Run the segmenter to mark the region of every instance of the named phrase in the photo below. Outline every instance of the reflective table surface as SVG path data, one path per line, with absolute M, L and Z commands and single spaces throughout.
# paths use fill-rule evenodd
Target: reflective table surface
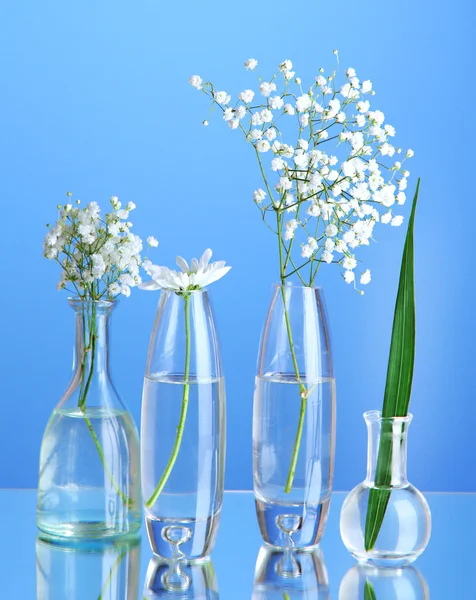
M 329 520 L 320 548 L 312 552 L 302 552 L 295 555 L 279 553 L 262 545 L 255 514 L 253 494 L 249 492 L 226 492 L 217 542 L 211 560 L 174 570 L 152 557 L 145 531 L 139 541 L 105 546 L 60 546 L 39 540 L 35 522 L 36 490 L 0 490 L 0 513 L 2 538 L 0 568 L 0 598 L 10 599 L 67 600 L 140 600 L 158 598 L 233 600 L 294 600 L 299 599 L 328 600 L 363 600 L 476 599 L 476 557 L 473 549 L 476 536 L 476 494 L 426 494 L 432 512 L 433 522 L 432 536 L 426 552 L 408 569 L 381 570 L 357 565 L 341 542 L 339 531 L 339 513 L 346 494 L 334 493 Z

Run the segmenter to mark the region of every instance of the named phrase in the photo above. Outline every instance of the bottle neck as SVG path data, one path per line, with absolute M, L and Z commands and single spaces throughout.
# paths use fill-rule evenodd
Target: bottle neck
M 109 331 L 111 303 L 101 302 L 83 302 L 75 301 L 74 307 L 76 314 L 76 339 L 73 364 L 74 378 L 79 384 L 79 405 L 85 407 L 88 395 L 94 389 L 105 387 L 109 382 Z
M 396 417 L 384 419 L 366 419 L 368 430 L 368 454 L 366 483 L 371 486 L 382 487 L 403 487 L 408 483 L 406 470 L 407 456 L 407 436 L 410 419 Z

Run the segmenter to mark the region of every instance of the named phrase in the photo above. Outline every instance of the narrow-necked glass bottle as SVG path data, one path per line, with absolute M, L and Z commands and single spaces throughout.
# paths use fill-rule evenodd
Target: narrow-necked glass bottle
M 330 338 L 322 289 L 291 284 L 285 286 L 275 285 L 271 304 L 262 334 L 255 387 L 253 425 L 254 488 L 259 525 L 264 541 L 278 547 L 306 547 L 315 545 L 320 541 L 325 527 L 330 503 L 334 468 L 335 422 L 335 383 L 332 364 Z
M 368 431 L 368 455 L 366 479 L 349 493 L 342 507 L 340 525 L 342 539 L 350 553 L 358 560 L 385 567 L 398 567 L 410 564 L 424 551 L 429 541 L 431 530 L 431 515 L 429 507 L 423 495 L 408 481 L 406 468 L 407 458 L 407 437 L 412 415 L 382 418 L 380 411 L 367 411 L 364 416 Z M 390 479 L 385 485 L 375 485 L 378 461 L 387 460 L 390 467 Z M 375 518 L 371 519 L 368 509 L 370 499 L 380 506 Z
M 48 422 L 41 445 L 37 519 L 39 530 L 54 536 L 78 538 L 98 538 L 132 534 L 140 528 L 141 522 L 139 447 L 137 429 L 131 416 L 119 397 L 111 380 L 109 369 L 108 342 L 110 314 L 114 306 L 114 302 L 71 299 L 70 303 L 76 314 L 76 338 L 72 381 Z
M 144 383 L 141 428 L 141 459 L 143 496 L 148 534 L 152 549 L 156 555 L 169 559 L 194 559 L 208 555 L 213 547 L 220 515 L 224 482 L 225 438 L 225 390 L 218 343 L 208 292 L 204 290 L 182 292 L 162 291 L 150 343 Z

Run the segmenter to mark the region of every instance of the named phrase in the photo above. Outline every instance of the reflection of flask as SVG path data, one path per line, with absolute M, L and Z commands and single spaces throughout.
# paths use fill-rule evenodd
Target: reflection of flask
M 149 562 L 143 594 L 143 600 L 163 598 L 186 600 L 219 600 L 218 589 L 213 565 L 210 559 L 195 562 L 173 561 L 168 561 L 154 557 Z
M 425 580 L 421 573 L 413 567 L 399 568 L 381 568 L 368 565 L 358 564 L 349 570 L 342 580 L 339 591 L 339 600 L 365 600 L 369 599 L 376 600 L 430 600 L 429 590 Z
M 253 600 L 281 600 L 289 598 L 296 600 L 329 600 L 328 576 L 322 553 L 318 547 L 312 551 L 306 550 L 295 550 L 287 549 L 283 551 L 269 546 L 262 546 L 257 559 L 253 595 Z
M 98 542 L 84 543 L 77 546 L 63 544 L 59 545 L 39 537 L 36 546 L 37 568 L 37 600 L 137 600 L 138 592 L 140 561 L 140 538 L 131 539 L 126 543 L 112 545 Z

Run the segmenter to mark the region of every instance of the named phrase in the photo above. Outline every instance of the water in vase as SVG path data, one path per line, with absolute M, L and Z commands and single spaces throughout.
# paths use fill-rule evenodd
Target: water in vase
M 214 543 L 221 510 L 224 468 L 225 423 L 224 378 L 203 379 L 195 377 L 189 377 L 188 397 L 184 408 L 184 375 L 156 374 L 145 378 L 144 384 L 142 418 L 142 481 L 147 530 L 154 553 L 165 558 L 198 558 L 209 554 Z M 182 422 L 181 439 L 177 444 L 177 435 Z M 162 481 L 160 493 L 156 492 Z
M 66 537 L 102 537 L 112 535 L 134 533 L 141 527 L 141 508 L 140 487 L 137 481 L 140 476 L 139 463 L 139 447 L 135 425 L 128 411 L 102 408 L 87 408 L 84 412 L 77 407 L 56 409 L 49 420 L 44 436 L 41 449 L 37 521 L 41 530 L 51 535 Z
M 314 545 L 319 542 L 326 522 L 330 501 L 333 472 L 334 432 L 335 428 L 335 382 L 333 377 L 312 381 L 289 374 L 268 373 L 256 378 L 254 412 L 253 452 L 254 462 L 254 486 L 258 519 L 263 538 L 267 543 L 280 547 L 305 547 Z M 293 456 L 296 451 L 296 438 L 302 409 L 305 411 L 301 436 L 292 484 L 286 488 L 290 481 L 289 475 Z M 307 400 L 303 409 L 302 396 L 303 384 L 307 391 Z

